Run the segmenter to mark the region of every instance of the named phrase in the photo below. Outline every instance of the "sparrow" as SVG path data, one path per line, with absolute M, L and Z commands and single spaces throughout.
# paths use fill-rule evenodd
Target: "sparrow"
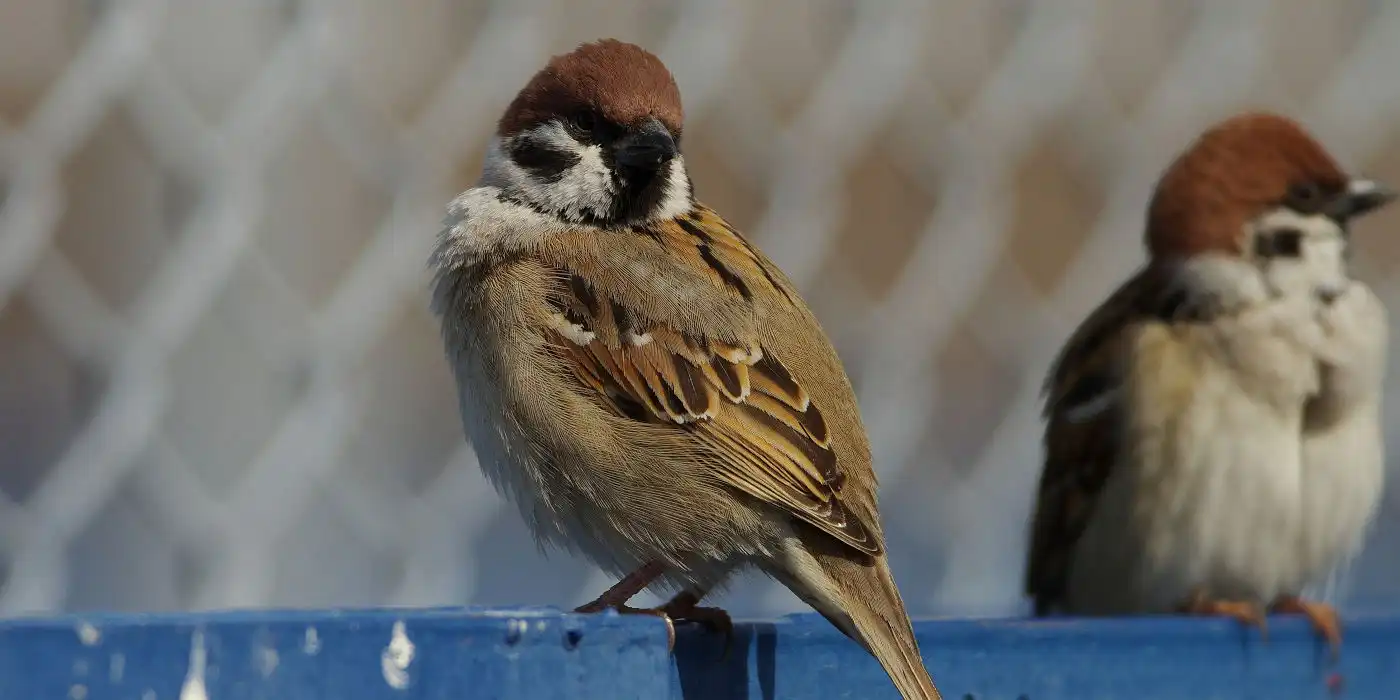
M 1145 240 L 1149 261 L 1088 315 L 1061 349 L 1044 384 L 1044 460 L 1031 531 L 1024 584 L 1036 613 L 1099 615 L 1178 612 L 1235 617 L 1262 627 L 1267 612 L 1302 613 L 1335 651 L 1342 635 L 1333 608 L 1300 596 L 1355 556 L 1381 501 L 1384 474 L 1380 411 L 1388 334 L 1386 310 L 1369 288 L 1349 276 L 1349 222 L 1394 200 L 1395 192 L 1372 180 L 1348 177 L 1325 148 L 1296 122 L 1280 115 L 1251 112 L 1233 116 L 1205 130 L 1162 174 L 1147 210 Z
M 635 45 L 605 38 L 553 58 L 525 85 L 501 116 L 477 185 L 455 198 L 431 257 L 432 305 L 458 386 L 463 425 L 489 481 L 517 507 L 540 544 L 574 550 L 620 578 L 620 582 L 578 612 L 614 611 L 662 616 L 675 643 L 671 619 L 728 624 L 724 612 L 697 603 L 736 570 L 754 568 L 781 582 L 876 657 L 905 698 L 940 698 L 924 666 L 905 608 L 885 557 L 870 450 L 851 384 L 827 336 L 789 279 L 757 247 L 712 209 L 696 201 L 681 149 L 684 113 L 677 84 L 659 58 Z M 665 605 L 642 611 L 626 603 L 649 585 L 681 591 Z

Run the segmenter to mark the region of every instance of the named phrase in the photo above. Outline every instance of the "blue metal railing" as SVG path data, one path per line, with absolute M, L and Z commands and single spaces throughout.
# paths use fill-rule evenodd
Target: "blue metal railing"
M 61 616 L 0 621 L 0 699 L 135 700 L 474 699 L 670 699 L 897 698 L 875 661 L 815 614 L 739 625 L 726 652 L 722 636 L 682 626 L 674 655 L 667 651 L 664 628 L 658 620 L 614 615 L 579 616 L 542 608 L 262 611 L 195 614 Z M 928 620 L 915 625 L 929 668 L 948 700 L 1241 699 L 1279 700 L 1335 698 L 1389 700 L 1400 698 L 1400 614 L 1349 617 L 1341 657 L 1335 664 L 1300 619 L 1271 619 L 1268 639 L 1226 620 L 1178 619 L 1023 621 Z

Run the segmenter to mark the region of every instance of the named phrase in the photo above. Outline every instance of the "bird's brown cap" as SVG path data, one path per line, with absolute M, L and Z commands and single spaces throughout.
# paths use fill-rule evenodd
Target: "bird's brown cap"
M 660 121 L 675 137 L 679 137 L 683 124 L 683 111 L 679 90 L 671 73 L 655 55 L 636 45 L 613 39 L 604 39 L 580 45 L 571 52 L 556 56 L 527 83 L 510 105 L 498 123 L 498 134 L 508 137 L 553 118 L 568 116 L 589 109 L 606 120 L 625 127 L 637 126 L 652 116 Z
M 1234 116 L 1209 128 L 1169 166 L 1160 179 L 1149 206 L 1145 242 L 1153 259 L 1217 252 L 1238 253 L 1242 247 L 1245 223 L 1269 209 L 1289 201 L 1290 197 L 1308 196 L 1309 190 L 1322 198 L 1345 191 L 1349 179 L 1331 155 L 1297 122 L 1276 114 L 1252 112 Z

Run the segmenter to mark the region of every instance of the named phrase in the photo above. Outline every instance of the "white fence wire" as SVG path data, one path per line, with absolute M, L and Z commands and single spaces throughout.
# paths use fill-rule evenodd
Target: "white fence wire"
M 1082 314 L 1139 261 L 1141 214 L 1157 171 L 1203 125 L 1241 107 L 1272 107 L 1300 117 L 1355 170 L 1400 183 L 1400 3 L 1357 0 L 1113 1 L 597 0 L 0 0 L 0 612 L 98 609 L 182 609 L 233 606 L 583 602 L 610 582 L 581 561 L 539 555 L 516 515 L 484 483 L 461 433 L 448 372 L 426 304 L 425 258 L 449 197 L 472 183 L 498 112 L 547 56 L 602 35 L 638 41 L 658 52 L 676 74 L 687 104 L 687 151 L 700 196 L 752 234 L 805 291 L 849 364 L 872 435 L 894 565 L 915 614 L 1016 612 L 1024 535 L 1039 460 L 1038 387 L 1052 352 Z M 1399 528 L 1390 507 L 1347 589 L 1353 601 L 1400 597 Z M 1362 276 L 1400 309 L 1400 211 L 1362 225 Z M 770 614 L 802 607 L 778 587 L 746 577 L 724 599 L 739 614 Z

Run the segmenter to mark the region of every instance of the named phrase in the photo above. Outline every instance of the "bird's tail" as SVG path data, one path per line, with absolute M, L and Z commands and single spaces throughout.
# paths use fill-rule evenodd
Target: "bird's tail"
M 861 644 L 878 660 L 905 700 L 941 700 L 941 696 L 923 663 L 910 621 L 886 560 L 883 556 L 875 557 L 873 562 L 864 563 L 837 556 L 815 556 L 803 550 L 789 553 L 788 570 L 776 575 L 800 597 L 824 616 L 845 634 Z

